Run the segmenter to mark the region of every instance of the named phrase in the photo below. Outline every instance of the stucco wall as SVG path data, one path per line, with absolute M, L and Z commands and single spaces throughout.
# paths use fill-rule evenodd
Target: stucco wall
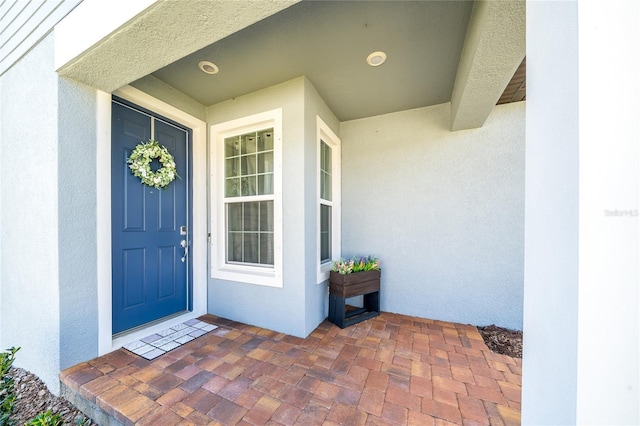
M 58 222 L 58 125 L 57 120 L 58 98 L 58 81 L 53 69 L 53 37 L 49 36 L 0 78 L 2 113 L 0 128 L 2 135 L 2 157 L 0 167 L 0 193 L 2 208 L 0 215 L 2 230 L 0 245 L 2 260 L 2 290 L 0 312 L 3 328 L 1 350 L 15 345 L 22 347 L 17 356 L 16 364 L 37 373 L 55 392 L 60 359 L 58 263 L 59 257 Z
M 317 207 L 318 201 L 317 194 L 318 164 L 317 139 L 317 117 L 319 116 L 334 133 L 339 136 L 340 123 L 321 97 L 311 82 L 305 78 L 304 92 L 305 100 L 305 188 L 310 189 L 305 192 L 305 203 L 307 210 L 305 217 L 305 234 L 306 240 L 305 244 L 306 260 L 305 289 L 306 293 L 305 302 L 306 325 L 305 330 L 306 334 L 310 333 L 328 316 L 328 283 L 317 284 L 317 268 L 319 261 L 317 251 L 317 242 L 319 235 L 317 223 Z M 332 190 L 339 191 L 339 187 Z
M 342 251 L 345 256 L 374 254 L 382 260 L 381 310 L 429 318 L 479 325 L 495 324 L 522 330 L 524 242 L 524 103 L 497 106 L 481 129 L 449 132 L 449 105 L 445 104 L 341 123 L 342 143 Z
M 258 113 L 279 108 L 283 110 L 282 120 L 283 130 L 282 144 L 283 154 L 282 188 L 283 194 L 283 287 L 279 288 L 215 279 L 210 279 L 208 291 L 208 311 L 213 314 L 298 336 L 305 336 L 305 305 L 304 301 L 305 289 L 304 281 L 306 260 L 305 231 L 305 219 L 306 212 L 304 192 L 310 188 L 301 188 L 305 185 L 304 102 L 304 78 L 297 79 L 209 107 L 207 114 L 207 122 L 209 126 Z
M 98 347 L 97 250 L 96 230 L 97 221 L 96 161 L 110 161 L 109 157 L 96 159 L 96 90 L 64 78 L 58 80 L 58 236 L 60 303 L 60 370 L 97 356 Z
M 2 232 L 0 243 L 2 288 L 0 312 L 2 327 L 0 347 L 21 346 L 15 364 L 39 375 L 53 392 L 58 392 L 58 371 L 76 363 L 97 356 L 96 215 L 96 126 L 95 91 L 71 81 L 59 79 L 53 68 L 53 34 L 45 39 L 0 78 L 0 102 L 2 113 L 0 120 L 0 225 Z

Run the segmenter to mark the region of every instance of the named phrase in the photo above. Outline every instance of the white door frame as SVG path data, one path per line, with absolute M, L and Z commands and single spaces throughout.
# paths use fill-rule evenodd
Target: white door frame
M 98 90 L 97 101 L 97 156 L 96 163 L 97 183 L 97 242 L 98 274 L 97 278 L 98 292 L 98 354 L 102 355 L 121 347 L 126 344 L 176 324 L 206 314 L 207 305 L 207 163 L 206 123 L 129 85 L 117 90 L 113 94 L 192 129 L 192 168 L 192 249 L 190 253 L 193 264 L 193 311 L 143 329 L 138 330 L 114 339 L 112 335 L 111 210 L 111 169 L 110 164 L 111 152 L 111 109 L 112 95 Z

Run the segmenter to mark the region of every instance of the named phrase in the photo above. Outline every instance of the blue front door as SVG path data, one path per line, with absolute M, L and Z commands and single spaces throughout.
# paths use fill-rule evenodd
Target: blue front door
M 190 257 L 184 247 L 189 245 L 189 141 L 190 132 L 161 117 L 154 115 L 115 98 L 112 103 L 112 148 L 111 152 L 112 208 L 112 333 L 116 334 L 156 320 L 189 310 L 189 289 Z M 159 190 L 142 184 L 139 178 L 133 175 L 126 161 L 137 144 L 154 139 L 167 148 L 174 157 L 179 178 L 170 183 L 166 189 Z M 159 165 L 152 162 L 151 166 L 154 171 Z

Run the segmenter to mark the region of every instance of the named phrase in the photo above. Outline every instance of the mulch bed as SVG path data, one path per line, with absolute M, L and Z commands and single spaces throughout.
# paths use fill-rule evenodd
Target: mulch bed
M 54 396 L 48 389 L 41 379 L 35 375 L 23 369 L 12 367 L 9 371 L 9 376 L 13 377 L 15 381 L 15 386 L 16 398 L 12 414 L 10 418 L 14 421 L 16 426 L 22 426 L 26 422 L 35 417 L 41 413 L 51 410 L 53 414 L 60 414 L 64 425 L 96 426 L 96 423 L 85 417 L 83 413 L 63 398 Z
M 507 355 L 513 358 L 522 358 L 523 342 L 523 332 L 499 327 L 495 325 L 488 325 L 490 326 L 476 327 L 482 336 L 485 343 L 492 352 Z

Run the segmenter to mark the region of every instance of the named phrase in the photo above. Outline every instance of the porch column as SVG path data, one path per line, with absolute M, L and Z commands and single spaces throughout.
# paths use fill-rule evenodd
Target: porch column
M 525 283 L 522 424 L 636 424 L 640 422 L 639 391 L 640 328 L 638 278 L 638 188 L 639 90 L 637 81 L 640 46 L 639 34 L 640 8 L 634 0 L 611 3 L 589 2 L 528 2 L 527 7 L 527 119 L 526 142 Z

